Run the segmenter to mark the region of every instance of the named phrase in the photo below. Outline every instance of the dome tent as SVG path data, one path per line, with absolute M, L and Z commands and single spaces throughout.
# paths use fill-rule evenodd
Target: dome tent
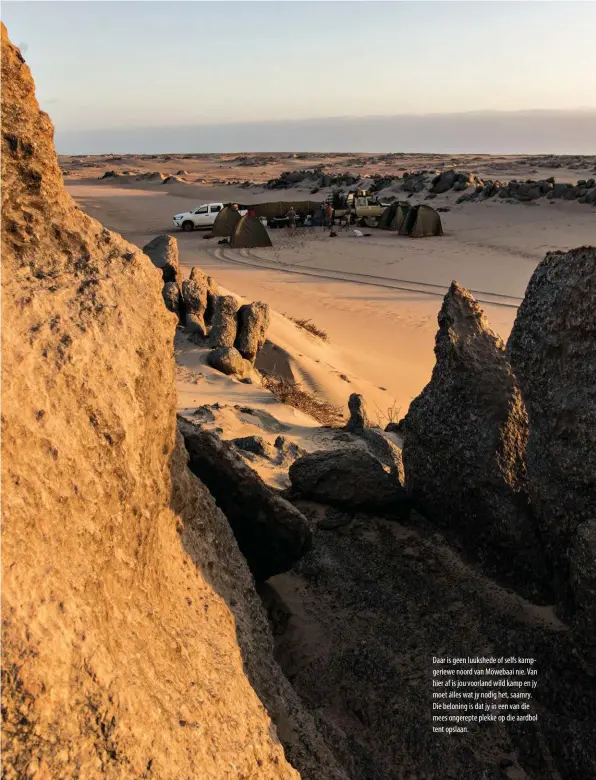
M 212 237 L 230 237 L 232 234 L 237 223 L 240 221 L 241 217 L 238 210 L 230 205 L 226 205 L 218 214 L 212 229 Z
M 440 216 L 436 210 L 426 205 L 420 204 L 410 208 L 399 230 L 399 235 L 406 235 L 412 237 L 439 236 L 443 235 L 442 225 Z
M 237 222 L 231 235 L 230 242 L 231 247 L 238 248 L 268 247 L 273 245 L 266 229 L 261 222 L 259 218 L 247 214 Z

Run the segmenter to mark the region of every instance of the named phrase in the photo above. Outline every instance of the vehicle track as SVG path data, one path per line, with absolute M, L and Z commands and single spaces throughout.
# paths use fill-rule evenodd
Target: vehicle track
M 222 247 L 207 249 L 208 254 L 217 259 L 229 263 L 267 270 L 275 270 L 285 273 L 320 278 L 332 281 L 338 281 L 418 293 L 438 297 L 443 297 L 448 289 L 446 285 L 435 284 L 419 281 L 415 281 L 344 271 L 337 271 L 299 264 L 276 263 L 267 261 L 247 249 L 236 251 Z M 512 308 L 518 308 L 522 298 L 515 296 L 471 289 L 478 302 L 486 304 Z M 483 298 L 476 296 L 489 296 Z

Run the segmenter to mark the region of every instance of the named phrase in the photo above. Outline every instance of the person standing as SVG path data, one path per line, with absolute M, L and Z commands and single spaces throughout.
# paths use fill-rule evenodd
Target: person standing
M 288 226 L 291 230 L 296 228 L 296 220 L 297 214 L 292 205 L 290 209 L 286 215 L 288 222 Z
M 333 225 L 333 208 L 331 204 L 332 203 L 328 203 L 326 207 L 326 225 L 331 228 Z

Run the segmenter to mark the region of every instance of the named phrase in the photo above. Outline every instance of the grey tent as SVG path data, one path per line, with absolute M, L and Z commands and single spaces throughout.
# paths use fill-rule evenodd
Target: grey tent
M 268 247 L 273 245 L 266 229 L 258 218 L 247 214 L 240 219 L 236 224 L 230 239 L 230 247 L 237 248 Z
M 418 205 L 410 208 L 399 230 L 399 234 L 413 237 L 436 236 L 441 236 L 443 233 L 440 215 L 432 207 L 425 205 Z
M 396 201 L 387 207 L 379 219 L 377 227 L 382 229 L 389 230 L 399 231 L 410 208 L 410 203 Z
M 230 237 L 232 234 L 236 225 L 241 219 L 239 212 L 231 206 L 227 205 L 219 213 L 213 225 L 212 234 L 213 237 Z

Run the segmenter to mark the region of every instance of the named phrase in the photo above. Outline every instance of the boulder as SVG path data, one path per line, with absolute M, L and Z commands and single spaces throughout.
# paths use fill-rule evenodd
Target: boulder
M 450 171 L 444 171 L 437 176 L 433 181 L 432 192 L 436 195 L 440 195 L 444 192 L 446 192 L 452 188 L 458 178 L 458 174 L 452 170 Z
M 275 449 L 263 437 L 256 435 L 248 435 L 250 436 L 235 438 L 226 442 L 234 446 L 238 449 L 272 460 L 276 457 L 277 453 Z
M 535 270 L 516 318 L 508 344 L 508 351 L 528 413 L 529 433 L 527 448 L 528 487 L 541 538 L 554 571 L 560 608 L 575 619 L 577 625 L 596 648 L 596 557 L 594 553 L 596 492 L 596 285 L 596 247 L 584 247 L 565 252 L 550 252 Z
M 399 447 L 387 437 L 383 433 L 380 429 L 372 428 L 367 428 L 362 432 L 362 437 L 372 454 L 380 460 L 385 466 L 389 467 L 391 474 L 396 476 L 402 486 L 405 484 L 405 476 L 402 458 L 402 453 Z
M 212 325 L 209 337 L 209 344 L 212 348 L 225 347 L 234 347 L 237 335 L 238 325 L 238 309 L 239 307 L 237 299 L 232 296 L 228 296 L 216 295 L 214 299 Z
M 179 261 L 179 254 L 177 242 L 175 238 L 167 234 L 162 234 L 154 238 L 143 247 L 143 251 L 162 272 L 164 283 L 175 282 L 181 289 L 182 281 L 182 276 Z
M 235 345 L 243 357 L 250 361 L 254 362 L 258 353 L 265 343 L 270 317 L 268 304 L 259 301 L 241 306 L 238 312 L 238 330 Z
M 189 277 L 182 284 L 182 296 L 185 312 L 185 325 L 188 332 L 203 339 L 209 334 L 212 317 L 214 295 L 215 297 L 216 286 L 212 278 L 206 274 L 198 267 L 193 267 Z
M 240 548 L 256 580 L 263 581 L 274 575 L 288 570 L 310 549 L 312 542 L 312 532 L 306 518 L 291 504 L 266 485 L 254 470 L 249 467 L 238 453 L 211 431 L 203 430 L 179 417 L 179 429 L 182 434 L 189 457 L 189 469 L 206 485 L 227 518 Z
M 176 314 L 180 317 L 180 308 L 181 298 L 180 291 L 177 284 L 174 282 L 166 282 L 162 289 L 162 295 L 167 309 Z
M 435 347 L 436 363 L 429 383 L 411 405 L 403 423 L 405 430 L 403 454 L 406 488 L 422 514 L 445 529 L 485 568 L 507 584 L 532 598 L 548 598 L 544 563 L 528 506 L 525 481 L 525 448 L 527 437 L 527 416 L 502 341 L 489 327 L 483 312 L 468 290 L 453 281 L 438 316 L 439 327 Z
M 290 466 L 289 475 L 293 490 L 303 497 L 309 499 L 356 509 L 365 509 L 392 514 L 401 514 L 406 508 L 407 502 L 405 493 L 396 476 L 387 472 L 380 460 L 359 446 L 351 446 L 329 451 L 320 451 L 306 455 L 298 459 Z
M 356 393 L 352 393 L 349 398 L 348 403 L 350 417 L 344 429 L 356 434 L 362 434 L 365 428 L 369 427 L 369 422 L 366 410 L 364 399 L 362 395 Z
M 202 285 L 199 280 L 189 278 L 184 280 L 182 284 L 182 296 L 185 306 L 185 322 L 188 333 L 193 333 L 197 332 L 204 337 L 208 335 L 208 328 L 205 320 L 205 316 L 207 309 L 207 290 L 206 286 Z
M 227 375 L 235 375 L 239 377 L 245 377 L 250 373 L 252 366 L 249 361 L 246 361 L 234 347 L 219 347 L 209 352 L 207 358 L 207 363 L 214 368 Z

